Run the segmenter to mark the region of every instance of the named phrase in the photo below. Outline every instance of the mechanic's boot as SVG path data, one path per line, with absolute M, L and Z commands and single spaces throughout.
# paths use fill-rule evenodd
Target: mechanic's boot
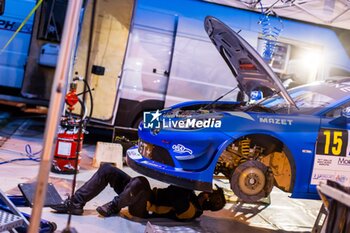
M 75 203 L 74 203 L 72 199 L 68 198 L 62 203 L 55 205 L 49 206 L 53 209 L 58 213 L 65 213 L 70 214 L 68 213 L 75 215 L 82 215 L 84 211 L 83 209 L 83 205 Z
M 105 217 L 109 217 L 118 214 L 120 212 L 120 208 L 112 201 L 109 202 L 101 206 L 97 207 L 96 211 L 102 216 Z

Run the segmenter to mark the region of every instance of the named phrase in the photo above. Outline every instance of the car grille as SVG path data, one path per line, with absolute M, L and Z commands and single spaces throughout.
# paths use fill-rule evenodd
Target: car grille
M 174 163 L 169 153 L 165 148 L 148 143 L 142 140 L 139 140 L 138 147 L 139 145 L 138 149 L 139 153 L 144 157 L 160 163 L 174 167 Z

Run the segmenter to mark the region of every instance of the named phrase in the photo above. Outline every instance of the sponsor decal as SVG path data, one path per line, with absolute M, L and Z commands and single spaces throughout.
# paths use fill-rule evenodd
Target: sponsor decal
M 318 173 L 314 173 L 312 179 L 315 180 L 321 181 L 326 180 L 333 180 L 343 184 L 347 182 L 349 180 L 347 176 L 342 175 L 338 174 L 332 174 Z
M 311 154 L 312 152 L 312 150 L 304 149 L 302 149 L 302 153 L 306 153 Z
M 22 22 L 20 22 L 5 20 L 1 19 L 3 20 L 0 20 L 0 30 L 4 30 L 15 31 L 20 27 L 21 23 Z M 32 24 L 25 24 L 20 31 L 20 32 L 25 33 L 29 33 L 29 35 L 32 31 Z
M 260 117 L 259 119 L 260 123 L 272 124 L 281 125 L 292 125 L 293 121 L 294 120 L 288 119 L 276 118 L 264 117 Z
M 319 155 L 333 156 L 340 157 L 338 156 L 345 157 L 346 153 L 348 145 L 348 131 L 346 130 L 334 129 L 325 128 L 321 128 L 318 134 L 317 142 L 316 147 L 316 154 Z
M 350 158 L 339 158 L 338 161 L 338 165 L 346 166 L 350 166 Z
M 191 155 L 193 154 L 193 151 L 191 149 L 187 148 L 181 144 L 176 144 L 175 146 L 175 144 L 172 146 L 173 152 L 181 154 L 187 153 Z
M 235 112 L 226 112 L 229 114 L 233 116 L 239 117 L 242 118 L 253 121 L 255 121 L 255 119 L 247 113 L 238 111 L 233 111 Z
M 140 163 L 148 165 L 162 169 L 166 168 L 165 167 L 165 165 L 161 165 L 155 162 L 146 160 L 142 160 Z
M 346 117 L 346 118 L 350 118 L 350 107 L 346 107 L 348 108 L 344 108 L 342 111 L 342 115 Z
M 348 139 L 349 132 L 348 130 L 331 128 L 321 128 L 318 134 L 315 151 L 315 156 L 313 169 L 311 179 L 311 184 L 318 184 L 320 180 L 332 180 L 348 186 L 350 185 L 350 158 L 349 153 L 350 149 L 349 138 Z
M 144 128 L 158 129 L 163 128 L 171 128 L 186 129 L 213 128 L 221 128 L 221 124 L 222 124 L 221 120 L 220 120 L 213 118 L 204 119 L 189 117 L 184 119 L 180 118 L 181 119 L 177 119 L 166 117 L 161 118 L 162 114 L 158 110 L 155 112 L 144 112 L 144 118 L 143 120 L 144 124 Z
M 175 156 L 176 159 L 181 160 L 189 160 L 195 158 L 195 156 L 193 155 L 184 155 L 186 156 L 182 155 L 180 156 Z
M 137 160 L 138 159 L 142 159 L 142 157 L 140 153 L 139 154 L 137 147 L 136 149 L 132 149 L 131 151 L 131 149 L 127 151 L 128 155 L 131 159 Z
M 330 166 L 332 163 L 332 159 L 328 159 L 318 158 L 317 160 L 317 164 L 321 166 Z
M 332 86 L 338 89 L 343 92 L 347 93 L 350 92 L 350 86 L 346 84 L 332 83 L 327 84 L 330 86 Z
M 334 179 L 334 175 L 330 174 L 324 174 L 314 173 L 312 179 L 317 180 L 328 180 L 328 179 L 332 180 Z
M 335 181 L 336 181 L 340 183 L 344 184 L 349 180 L 348 177 L 347 177 L 343 175 L 338 175 L 335 177 Z

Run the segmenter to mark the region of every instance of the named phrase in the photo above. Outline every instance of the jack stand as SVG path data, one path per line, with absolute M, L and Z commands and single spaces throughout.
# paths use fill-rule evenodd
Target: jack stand
M 270 205 L 271 203 L 271 198 L 269 194 L 268 196 L 259 200 L 258 203 L 265 204 L 266 205 Z
M 244 200 L 238 199 L 235 201 L 234 202 L 238 204 L 244 203 L 242 204 L 257 205 L 265 205 L 267 206 L 271 204 L 271 198 L 269 194 L 267 197 L 262 198 L 259 200 L 255 202 L 245 202 L 243 201 Z
M 62 230 L 62 233 L 78 233 L 76 229 L 73 227 L 67 226 L 66 228 Z
M 7 231 L 14 232 L 14 229 L 23 225 L 23 219 L 15 215 L 9 213 L 5 211 L 0 210 L 0 232 Z
M 267 197 L 263 198 L 256 202 L 248 203 L 243 201 L 239 199 L 238 200 L 234 202 L 233 211 L 235 218 L 238 218 L 243 221 L 247 221 L 249 219 L 253 217 L 265 209 L 271 204 L 271 200 L 270 195 Z
M 0 198 L 12 212 L 12 214 L 9 213 L 4 211 L 0 211 L 0 232 L 5 231 L 15 232 L 15 228 L 20 227 L 24 225 L 27 227 L 29 226 L 29 222 L 28 221 L 7 196 L 1 189 L 0 192 Z
M 19 206 L 24 207 L 28 207 L 28 200 L 23 196 L 8 196 L 0 190 L 0 232 L 6 231 L 13 232 L 26 232 L 28 228 L 29 222 L 31 215 L 24 213 L 20 212 L 17 208 Z M 56 222 L 52 222 L 41 219 L 40 222 L 40 227 L 39 232 L 42 233 L 54 232 L 57 228 Z

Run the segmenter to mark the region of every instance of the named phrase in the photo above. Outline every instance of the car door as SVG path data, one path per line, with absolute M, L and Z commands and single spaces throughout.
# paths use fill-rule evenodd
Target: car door
M 321 119 L 321 126 L 319 130 L 316 145 L 314 163 L 310 185 L 309 190 L 311 192 L 316 192 L 316 186 L 319 182 L 328 180 L 329 179 L 334 180 L 344 185 L 349 186 L 350 184 L 350 148 L 349 144 L 350 128 L 349 119 L 341 116 L 341 111 L 350 106 L 350 101 L 348 100 L 323 115 Z

